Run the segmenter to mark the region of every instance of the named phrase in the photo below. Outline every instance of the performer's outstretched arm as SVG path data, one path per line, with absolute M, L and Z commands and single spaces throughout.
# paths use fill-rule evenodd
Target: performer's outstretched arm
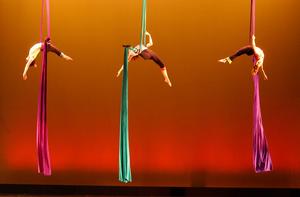
M 255 57 L 255 61 L 256 60 L 252 70 L 252 74 L 255 75 L 257 74 L 260 68 L 261 68 L 261 70 L 263 74 L 265 80 L 269 79 L 268 78 L 263 68 L 264 58 L 264 53 L 262 49 L 256 46 L 255 40 L 255 36 L 253 35 L 251 39 L 251 44 L 253 48 Z
M 30 66 L 38 67 L 37 66 L 35 62 L 36 57 L 37 57 L 41 50 L 43 44 L 42 43 L 38 43 L 34 45 L 30 48 L 29 53 L 26 59 L 27 62 L 24 69 L 23 74 L 23 79 L 26 80 L 27 78 L 27 73 Z
M 263 66 L 262 65 L 261 69 L 264 76 L 264 79 L 267 80 L 268 80 L 268 78 L 264 70 Z
M 118 76 L 122 73 L 124 65 L 122 65 L 120 69 L 119 69 L 117 73 L 117 77 L 120 77 Z
M 254 49 L 256 46 L 255 39 L 255 35 L 253 35 L 251 39 L 251 44 Z
M 138 57 L 138 53 L 137 53 L 134 51 L 130 49 L 129 51 L 128 58 L 128 62 L 130 62 L 133 58 L 137 58 Z M 117 77 L 119 77 L 120 73 L 121 74 L 123 70 L 123 64 L 120 69 L 119 69 L 117 73 Z M 133 47 L 132 49 L 134 49 Z
M 23 79 L 26 80 L 27 78 L 27 74 L 29 67 L 32 63 L 34 60 L 33 58 L 30 58 L 28 59 L 23 72 Z M 34 62 L 34 64 L 36 68 L 36 64 Z
M 149 43 L 146 44 L 147 49 L 148 48 L 152 46 L 153 46 L 153 41 L 150 33 L 149 32 L 145 32 L 146 36 L 150 37 L 149 38 Z

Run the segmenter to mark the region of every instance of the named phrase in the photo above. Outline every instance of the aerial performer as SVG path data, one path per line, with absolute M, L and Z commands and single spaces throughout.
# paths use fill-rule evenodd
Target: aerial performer
M 146 46 L 142 44 L 143 45 L 137 45 L 129 50 L 128 59 L 128 61 L 129 63 L 132 59 L 134 61 L 138 59 L 138 57 L 142 57 L 145 60 L 151 60 L 155 62 L 160 68 L 162 74 L 164 78 L 164 81 L 171 87 L 172 85 L 170 80 L 168 76 L 166 67 L 162 61 L 155 52 L 149 49 L 152 45 L 153 47 L 153 41 L 151 36 L 149 32 L 147 32 L 146 30 L 145 35 L 148 36 L 149 41 L 146 45 Z M 123 65 L 119 70 L 117 74 L 117 77 L 120 77 L 119 76 L 123 70 Z
M 27 78 L 27 72 L 29 68 L 30 67 L 32 66 L 37 67 L 36 60 L 37 56 L 39 55 L 40 51 L 43 51 L 42 46 L 43 48 L 43 44 L 44 43 L 40 42 L 38 43 L 37 43 L 30 48 L 29 53 L 26 59 L 27 62 L 24 69 L 23 75 L 23 79 L 26 80 Z M 47 38 L 46 40 L 47 52 L 51 52 L 56 54 L 56 55 L 65 59 L 66 60 L 71 60 L 73 59 L 62 52 L 62 51 L 57 48 L 50 42 L 50 38 Z
M 251 39 L 251 45 L 248 45 L 241 48 L 232 55 L 223 59 L 217 60 L 222 63 L 226 63 L 230 64 L 238 57 L 245 54 L 249 56 L 253 55 L 254 63 L 253 61 L 252 75 L 256 75 L 258 72 L 260 68 L 263 74 L 265 80 L 269 79 L 268 78 L 263 68 L 264 57 L 264 53 L 262 49 L 256 46 L 255 41 L 255 36 L 253 35 Z
M 120 127 L 119 150 L 119 181 L 124 183 L 128 183 L 132 181 L 130 162 L 129 140 L 128 117 L 128 63 L 133 60 L 136 60 L 139 56 L 146 60 L 151 60 L 155 62 L 160 68 L 165 81 L 170 87 L 172 86 L 167 73 L 166 67 L 162 61 L 155 52 L 149 49 L 153 44 L 152 36 L 146 30 L 146 0 L 142 0 L 142 25 L 140 39 L 140 44 L 133 47 L 130 45 L 123 45 L 124 49 L 124 53 L 123 66 L 119 70 L 117 74 L 117 78 L 123 70 L 122 91 L 121 104 L 120 123 Z
M 48 135 L 47 118 L 46 120 L 47 114 L 47 102 L 46 104 L 47 96 L 47 55 L 49 51 L 67 60 L 72 60 L 72 58 L 66 55 L 57 48 L 51 43 L 50 36 L 50 9 L 49 0 L 42 0 L 42 9 L 40 29 L 40 42 L 32 46 L 26 59 L 27 63 L 23 72 L 23 79 L 26 80 L 27 78 L 27 72 L 30 66 L 37 67 L 36 60 L 38 55 L 42 50 L 42 65 L 41 69 L 40 90 L 38 100 L 37 125 L 36 135 L 37 151 L 38 168 L 38 172 L 45 176 L 51 176 L 51 167 L 49 151 L 48 142 Z M 47 34 L 45 41 L 43 38 L 43 22 L 45 7 L 46 2 Z
M 254 84 L 254 91 L 253 114 L 253 163 L 256 173 L 263 172 L 271 171 L 273 169 L 271 157 L 268 146 L 267 139 L 264 133 L 264 131 L 261 112 L 259 90 L 259 70 L 261 70 L 264 78 L 266 81 L 268 78 L 264 71 L 263 66 L 265 56 L 263 50 L 256 46 L 255 39 L 255 8 L 256 0 L 251 0 L 250 23 L 250 29 L 249 40 L 250 44 L 240 49 L 232 55 L 223 59 L 218 60 L 219 62 L 224 63 L 228 63 L 230 64 L 238 57 L 245 54 L 249 56 L 253 56 L 253 61 L 252 76 Z

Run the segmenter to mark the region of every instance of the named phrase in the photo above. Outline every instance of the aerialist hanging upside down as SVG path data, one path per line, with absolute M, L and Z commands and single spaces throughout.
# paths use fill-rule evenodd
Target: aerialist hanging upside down
M 147 49 L 153 45 L 153 43 L 152 38 L 150 34 L 151 33 L 145 32 L 146 36 L 150 37 L 149 38 L 149 43 L 147 43 L 145 47 L 143 44 L 141 48 L 140 49 L 140 45 L 135 46 L 133 49 L 129 50 L 128 58 L 128 62 L 132 61 L 130 60 L 136 60 L 140 55 L 143 59 L 148 60 L 153 60 L 161 69 L 162 74 L 164 78 L 164 81 L 171 87 L 172 85 L 169 79 L 167 72 L 166 67 L 161 60 L 156 54 L 155 52 L 149 49 Z M 120 75 L 123 69 L 123 65 L 119 70 L 117 74 L 117 78 Z
M 38 67 L 37 66 L 35 59 L 36 61 L 36 58 L 40 52 L 41 51 L 43 50 L 43 44 L 44 43 L 40 42 L 34 45 L 30 48 L 29 53 L 26 59 L 27 62 L 25 67 L 24 70 L 23 75 L 23 79 L 26 80 L 27 78 L 27 72 L 30 66 Z M 66 55 L 58 49 L 53 45 L 50 42 L 50 38 L 47 38 L 45 42 L 47 43 L 47 52 L 52 52 L 68 61 L 70 60 L 74 60 L 72 58 Z
M 245 54 L 249 55 L 247 56 L 254 55 L 254 65 L 252 71 L 252 75 L 256 75 L 261 67 L 264 77 L 265 80 L 269 79 L 268 78 L 264 71 L 263 66 L 264 57 L 264 53 L 263 50 L 256 46 L 255 41 L 255 37 L 253 34 L 251 41 L 251 45 L 248 45 L 239 49 L 236 53 L 231 56 L 227 57 L 223 59 L 217 60 L 222 63 L 227 63 L 231 64 L 234 59 L 244 54 Z

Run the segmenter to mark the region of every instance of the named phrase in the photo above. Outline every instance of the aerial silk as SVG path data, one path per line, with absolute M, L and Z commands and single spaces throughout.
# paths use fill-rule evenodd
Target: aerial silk
M 140 41 L 140 50 L 142 47 L 142 45 L 146 46 L 146 12 L 147 6 L 146 8 L 147 2 L 146 0 L 141 0 L 143 1 L 142 4 L 142 10 L 141 25 Z
M 127 45 L 125 45 L 124 54 L 124 62 L 122 88 L 121 108 L 120 127 L 120 133 L 119 156 L 119 181 L 126 183 L 130 182 L 132 181 L 130 163 L 129 141 L 128 130 L 128 54 L 129 50 L 136 50 Z M 142 49 L 142 45 L 146 46 L 146 0 L 142 0 L 142 9 L 141 24 L 140 45 L 140 49 Z
M 40 40 L 43 44 L 42 49 L 43 54 L 42 55 L 42 69 L 40 81 L 40 89 L 38 101 L 37 127 L 37 143 L 38 165 L 38 172 L 46 176 L 51 176 L 51 168 L 49 152 L 48 143 L 48 139 L 47 116 L 47 107 L 46 103 L 47 99 L 47 39 L 43 41 L 43 23 L 44 13 L 45 1 L 46 1 L 47 23 L 47 38 L 50 38 L 50 13 L 49 0 L 43 0 L 42 1 L 42 12 L 41 16 L 40 35 Z
M 130 154 L 129 149 L 128 118 L 128 58 L 129 46 L 123 46 L 125 47 L 124 52 L 124 66 L 123 71 L 122 92 L 121 106 L 120 127 L 120 134 L 119 155 L 119 181 L 126 183 L 130 182 L 132 181 L 130 165 Z
M 259 87 L 259 78 L 258 74 L 257 74 L 253 76 L 254 88 L 254 93 L 253 114 L 253 160 L 256 173 L 261 172 L 271 171 L 272 169 L 272 163 L 270 154 L 268 148 L 267 140 L 265 135 L 264 134 L 264 130 L 262 120 L 260 104 Z M 256 0 L 251 0 L 251 4 L 250 25 L 250 31 L 249 40 L 251 41 L 253 35 L 255 35 L 255 10 Z

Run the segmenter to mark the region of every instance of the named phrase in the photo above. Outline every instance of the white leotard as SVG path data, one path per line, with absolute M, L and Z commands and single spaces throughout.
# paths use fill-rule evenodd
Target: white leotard
M 26 59 L 26 60 L 33 59 L 33 60 L 36 59 L 36 58 L 40 52 L 42 47 L 42 43 L 38 43 L 34 45 L 30 48 L 29 53 Z

